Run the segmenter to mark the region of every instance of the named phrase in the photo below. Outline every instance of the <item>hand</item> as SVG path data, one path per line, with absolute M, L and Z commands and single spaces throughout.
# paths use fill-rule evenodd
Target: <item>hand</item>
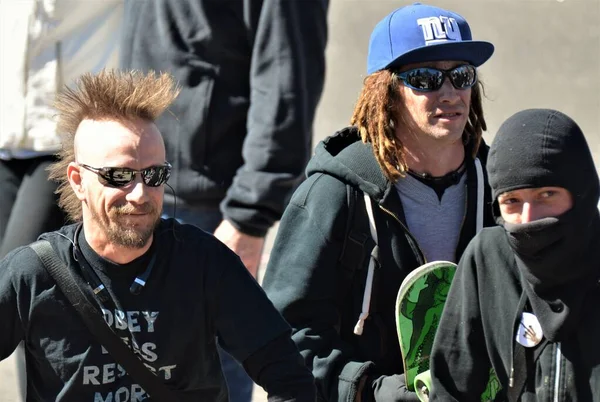
M 372 384 L 374 397 L 374 401 L 397 402 L 419 402 L 418 396 L 415 392 L 409 391 L 406 387 L 404 374 L 398 374 L 400 375 L 383 376 L 376 379 Z
M 214 236 L 226 245 L 239 256 L 249 272 L 256 280 L 265 241 L 264 237 L 257 237 L 248 235 L 241 232 L 237 229 L 227 220 L 223 220 L 214 232 Z

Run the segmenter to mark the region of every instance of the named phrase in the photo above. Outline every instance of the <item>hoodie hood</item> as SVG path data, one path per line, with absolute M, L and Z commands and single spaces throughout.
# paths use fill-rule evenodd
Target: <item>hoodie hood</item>
M 314 174 L 323 173 L 334 177 L 345 183 L 356 186 L 379 202 L 391 184 L 383 174 L 374 156 L 371 143 L 363 143 L 356 127 L 347 127 L 322 141 L 316 146 L 315 153 L 308 165 L 306 171 L 308 177 Z
M 393 186 L 384 175 L 374 155 L 371 143 L 362 143 L 357 127 L 349 126 L 326 138 L 316 146 L 314 155 L 309 162 L 306 169 L 307 178 L 320 172 L 334 177 L 345 183 L 356 186 L 375 200 L 379 202 Z M 477 156 L 485 165 L 487 157 L 488 148 L 482 139 Z M 466 157 L 470 159 L 471 152 L 465 152 Z

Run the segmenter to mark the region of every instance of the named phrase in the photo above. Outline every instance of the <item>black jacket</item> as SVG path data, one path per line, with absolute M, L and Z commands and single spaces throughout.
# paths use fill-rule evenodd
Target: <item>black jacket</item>
M 132 295 L 129 289 L 135 277 L 146 269 L 152 251 L 127 264 L 115 264 L 98 256 L 79 235 L 81 253 L 93 267 L 115 302 L 100 303 L 80 275 L 80 266 L 73 258 L 74 225 L 43 235 L 52 245 L 59 258 L 66 263 L 86 295 L 111 328 L 134 350 L 149 369 L 178 395 L 178 401 L 228 401 L 227 390 L 217 351 L 217 334 L 222 347 L 243 363 L 251 378 L 268 391 L 270 398 L 279 401 L 315 401 L 314 380 L 302 361 L 297 349 L 290 339 L 290 329 L 236 255 L 212 236 L 191 225 L 179 225 L 174 219 L 161 222 L 155 233 L 156 262 L 146 285 L 139 295 Z M 33 250 L 28 247 L 19 247 L 0 262 L 0 361 L 9 356 L 20 342 L 24 340 L 27 369 L 27 401 L 68 401 L 117 400 L 129 395 L 140 400 L 147 396 L 143 390 L 103 348 L 50 276 Z
M 312 147 L 312 127 L 314 115 L 324 82 L 328 0 L 153 0 L 149 1 L 126 0 L 121 68 L 162 71 L 172 73 L 183 89 L 168 111 L 156 122 L 165 140 L 168 160 L 175 167 L 170 182 L 174 188 L 178 203 L 194 207 L 215 208 L 220 204 L 223 215 L 244 233 L 262 236 L 281 215 L 293 190 L 300 181 Z M 167 193 L 166 201 L 172 203 L 172 197 Z
M 490 368 L 494 369 L 504 391 L 508 389 L 509 380 L 515 352 L 515 331 L 521 309 L 519 304 L 525 282 L 520 275 L 514 255 L 502 226 L 483 230 L 472 242 L 461 260 L 445 306 L 443 317 L 437 332 L 432 355 L 432 390 L 431 401 L 441 401 L 480 402 L 480 396 L 488 381 Z M 600 401 L 600 349 L 597 345 L 600 334 L 599 306 L 600 302 L 600 290 L 597 284 L 586 296 L 582 310 L 576 312 L 580 318 L 570 336 L 560 342 L 544 343 L 538 357 L 528 375 L 520 402 L 545 402 L 560 401 L 583 402 Z
M 366 374 L 374 379 L 383 375 L 401 374 L 403 370 L 398 339 L 396 333 L 394 313 L 395 301 L 400 284 L 409 272 L 425 262 L 416 242 L 406 228 L 400 199 L 395 186 L 385 178 L 374 157 L 371 145 L 362 143 L 355 128 L 347 128 L 319 144 L 307 170 L 308 178 L 295 193 L 282 219 L 263 284 L 268 295 L 293 328 L 293 338 L 316 378 L 319 400 L 354 402 L 359 379 Z M 348 297 L 342 297 L 340 258 L 348 219 L 347 185 L 354 186 L 370 195 L 374 203 L 374 212 L 379 241 L 381 266 L 375 273 L 370 313 L 361 336 L 354 335 L 353 329 L 361 311 L 369 255 L 364 256 L 361 270 L 355 274 Z M 457 250 L 457 256 L 461 255 L 470 239 L 475 235 L 476 186 L 477 182 L 473 160 L 467 159 L 467 210 Z M 486 181 L 485 225 L 493 224 Z M 484 164 L 488 148 L 483 144 L 478 155 Z M 354 213 L 367 214 L 363 209 Z M 372 385 L 383 393 L 378 384 Z

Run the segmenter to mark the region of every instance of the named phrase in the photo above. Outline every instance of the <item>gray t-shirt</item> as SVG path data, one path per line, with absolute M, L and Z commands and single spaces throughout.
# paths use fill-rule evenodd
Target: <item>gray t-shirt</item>
M 440 200 L 433 189 L 410 175 L 400 179 L 395 185 L 402 203 L 408 228 L 417 241 L 428 262 L 442 260 L 456 262 L 456 250 L 466 211 L 466 172 L 461 178 L 458 184 L 448 187 Z

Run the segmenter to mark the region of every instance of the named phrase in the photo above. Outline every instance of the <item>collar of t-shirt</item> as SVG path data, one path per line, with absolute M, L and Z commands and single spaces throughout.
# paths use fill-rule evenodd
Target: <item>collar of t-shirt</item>
M 459 183 L 466 169 L 465 163 L 464 161 L 457 169 L 442 176 L 435 177 L 425 173 L 417 173 L 409 169 L 408 172 L 410 175 L 434 190 L 440 202 L 446 189 Z
M 151 255 L 152 247 L 145 253 L 141 256 L 128 263 L 122 264 L 115 263 L 102 257 L 95 252 L 88 243 L 85 237 L 84 230 L 81 230 L 79 234 L 78 242 L 84 257 L 92 268 L 103 273 L 108 276 L 114 278 L 122 276 L 129 276 L 137 274 L 145 270 L 149 262 Z

